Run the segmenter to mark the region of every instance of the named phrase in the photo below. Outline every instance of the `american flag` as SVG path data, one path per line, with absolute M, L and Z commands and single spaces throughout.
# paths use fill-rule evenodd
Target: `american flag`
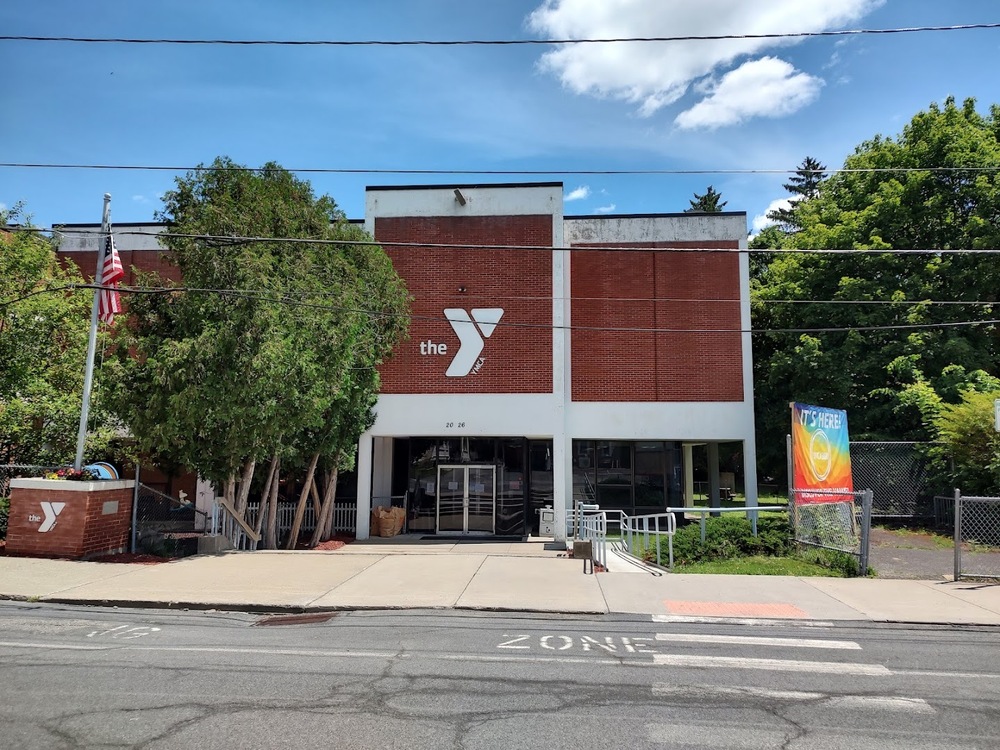
M 125 275 L 118 253 L 115 247 L 113 237 L 109 229 L 104 248 L 101 282 L 102 286 L 111 287 L 100 290 L 99 295 L 99 309 L 98 314 L 101 321 L 109 324 L 113 322 L 115 314 L 121 311 L 119 295 L 115 288 L 117 284 Z

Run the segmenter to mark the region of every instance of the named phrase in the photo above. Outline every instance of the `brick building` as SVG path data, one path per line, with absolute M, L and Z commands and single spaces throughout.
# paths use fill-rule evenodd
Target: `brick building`
M 358 537 L 367 536 L 369 503 L 406 503 L 409 531 L 431 534 L 478 533 L 519 536 L 537 529 L 537 510 L 546 504 L 555 507 L 557 537 L 572 501 L 596 502 L 603 508 L 644 514 L 692 501 L 694 449 L 704 450 L 710 492 L 720 493 L 718 444 L 741 442 L 748 503 L 756 503 L 748 266 L 745 213 L 564 217 L 562 183 L 471 186 L 370 187 L 366 194 L 366 227 L 385 247 L 414 298 L 409 340 L 402 343 L 384 368 L 376 422 L 360 442 L 358 470 Z
M 692 502 L 696 450 L 714 499 L 721 492 L 719 444 L 740 443 L 747 503 L 756 504 L 756 487 L 748 267 L 745 213 L 564 216 L 562 183 L 491 184 L 487 185 L 368 187 L 364 226 L 383 245 L 413 297 L 410 336 L 384 365 L 375 423 L 359 442 L 357 536 L 367 538 L 372 505 L 405 504 L 410 533 L 521 536 L 538 531 L 538 508 L 555 507 L 557 537 L 574 500 L 635 514 Z M 156 238 L 123 235 L 117 242 L 125 267 L 165 270 Z M 90 272 L 96 261 L 96 241 L 67 229 L 61 250 Z

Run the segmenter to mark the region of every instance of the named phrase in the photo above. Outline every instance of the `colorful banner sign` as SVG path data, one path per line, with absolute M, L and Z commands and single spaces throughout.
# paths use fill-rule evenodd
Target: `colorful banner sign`
M 852 501 L 850 494 L 841 495 L 836 492 L 853 493 L 853 487 L 846 411 L 795 403 L 791 403 L 792 423 L 793 486 L 796 503 L 805 504 Z M 808 490 L 823 490 L 822 494 Z

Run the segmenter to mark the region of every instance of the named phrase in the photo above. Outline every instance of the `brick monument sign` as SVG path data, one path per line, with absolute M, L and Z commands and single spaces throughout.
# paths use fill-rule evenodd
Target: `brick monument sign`
M 6 550 L 8 555 L 85 559 L 128 550 L 134 480 L 80 481 L 37 479 L 12 479 L 10 486 L 10 504 Z

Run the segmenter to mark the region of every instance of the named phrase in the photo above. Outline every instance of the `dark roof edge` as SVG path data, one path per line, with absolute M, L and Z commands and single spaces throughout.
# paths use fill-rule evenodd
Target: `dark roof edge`
M 564 187 L 564 182 L 559 181 L 555 182 L 533 182 L 511 183 L 475 183 L 461 184 L 451 183 L 408 185 L 391 185 L 367 186 L 365 191 L 394 191 L 417 190 L 448 189 L 458 188 L 465 189 L 504 188 L 527 188 Z
M 620 219 L 649 218 L 709 216 L 720 216 L 724 217 L 747 216 L 747 211 L 725 211 L 721 212 L 680 212 L 658 213 L 626 214 L 600 214 L 578 215 L 564 215 L 564 220 L 599 219 Z
M 165 222 L 139 222 L 123 221 L 121 222 L 112 222 L 111 227 L 113 231 L 117 227 L 123 226 L 132 227 L 140 226 L 147 227 L 167 226 Z M 97 227 L 99 228 L 103 225 L 99 222 L 96 223 L 55 223 L 51 226 L 62 228 L 84 228 Z

